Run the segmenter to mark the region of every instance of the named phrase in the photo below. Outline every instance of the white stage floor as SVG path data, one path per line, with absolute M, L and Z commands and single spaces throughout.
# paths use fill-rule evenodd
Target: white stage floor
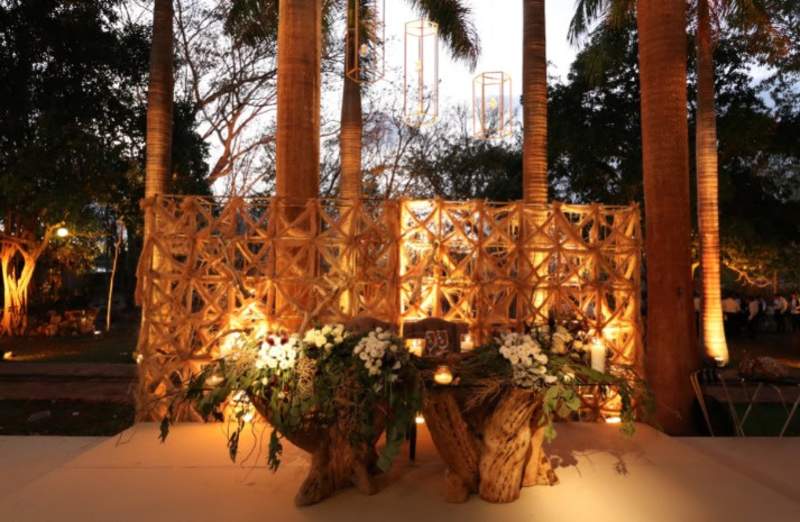
M 518 503 L 492 506 L 476 497 L 461 505 L 446 504 L 443 499 L 443 468 L 425 430 L 421 430 L 417 462 L 409 465 L 404 458 L 383 481 L 381 493 L 367 498 L 349 489 L 316 506 L 296 510 L 292 500 L 306 469 L 306 455 L 287 444 L 283 465 L 276 474 L 265 469 L 265 453 L 252 455 L 248 464 L 235 465 L 227 459 L 224 437 L 218 425 L 181 425 L 174 429 L 165 445 L 157 440 L 157 425 L 141 424 L 114 438 L 0 437 L 0 520 L 4 522 L 139 521 L 201 522 L 206 521 L 407 521 L 584 521 L 588 522 L 715 521 L 800 521 L 800 441 L 796 439 L 672 439 L 642 425 L 633 439 L 625 439 L 615 427 L 596 424 L 562 425 L 550 453 L 560 460 L 557 470 L 561 485 L 525 489 Z M 246 453 L 253 439 L 242 441 L 242 454 Z

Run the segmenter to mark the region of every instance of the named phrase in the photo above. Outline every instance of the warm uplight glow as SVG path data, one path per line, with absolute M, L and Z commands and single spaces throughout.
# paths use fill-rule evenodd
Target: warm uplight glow
M 56 232 L 57 237 L 61 238 L 65 238 L 69 236 L 69 232 L 68 228 L 64 227 L 59 227 Z
M 452 383 L 454 378 L 452 371 L 449 366 L 445 365 L 441 365 L 436 368 L 434 375 L 434 380 L 437 384 L 444 385 L 448 385 Z
M 606 424 L 620 424 L 622 421 L 620 417 L 618 416 L 610 416 L 605 419 Z
M 415 422 L 417 425 L 421 425 L 425 423 L 425 419 L 424 419 L 423 415 L 419 414 L 415 417 Z

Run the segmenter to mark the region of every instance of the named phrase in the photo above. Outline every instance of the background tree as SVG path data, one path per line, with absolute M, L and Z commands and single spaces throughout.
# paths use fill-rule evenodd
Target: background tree
M 363 134 L 362 89 L 361 84 L 346 73 L 356 65 L 352 61 L 355 51 L 363 45 L 381 45 L 376 41 L 377 35 L 369 35 L 370 17 L 374 17 L 375 13 L 371 11 L 372 2 L 363 0 L 347 0 L 346 5 L 346 13 L 348 32 L 345 44 L 344 81 L 341 115 L 340 148 L 341 177 L 340 184 L 340 196 L 344 199 L 356 199 L 362 196 L 362 140 Z M 480 51 L 479 39 L 471 18 L 471 9 L 461 0 L 409 0 L 410 4 L 424 17 L 436 23 L 439 28 L 439 35 L 455 59 L 466 61 L 471 68 L 475 67 Z M 351 31 L 356 22 L 356 8 L 361 10 L 359 19 L 366 22 L 359 34 L 363 36 L 361 41 L 356 41 L 355 31 Z
M 118 13 L 119 2 L 99 0 L 88 2 L 29 0 L 4 3 L 0 8 L 0 88 L 0 251 L 6 260 L 6 274 L 17 282 L 3 285 L 27 296 L 34 278 L 19 278 L 25 273 L 33 275 L 38 258 L 32 255 L 55 224 L 63 221 L 72 234 L 70 238 L 53 240 L 49 244 L 67 252 L 80 237 L 106 233 L 100 213 L 109 208 L 115 218 L 125 219 L 133 243 L 142 230 L 138 205 L 144 190 L 145 83 L 148 59 L 149 28 L 123 22 Z M 181 153 L 175 157 L 175 188 L 201 193 L 206 172 L 205 147 L 194 134 L 191 113 L 182 107 L 175 112 L 176 139 L 181 145 Z M 26 300 L 20 305 L 6 301 L 4 316 L 11 324 L 3 333 L 19 333 L 24 329 Z

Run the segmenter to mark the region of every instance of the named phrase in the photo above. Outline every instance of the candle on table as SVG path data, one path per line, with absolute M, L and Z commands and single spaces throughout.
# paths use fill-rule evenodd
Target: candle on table
M 437 367 L 434 373 L 434 380 L 437 384 L 444 385 L 448 385 L 452 383 L 453 379 L 453 375 L 451 370 L 447 365 L 442 365 Z
M 604 342 L 601 338 L 595 338 L 590 348 L 591 360 L 591 366 L 593 370 L 603 373 L 605 373 L 606 359 L 607 349 Z
M 406 342 L 407 350 L 408 348 L 409 353 L 418 357 L 421 357 L 425 349 L 426 344 L 424 339 L 408 339 Z
M 473 350 L 475 346 L 472 336 L 469 334 L 464 334 L 462 338 L 460 346 L 462 351 L 469 351 Z

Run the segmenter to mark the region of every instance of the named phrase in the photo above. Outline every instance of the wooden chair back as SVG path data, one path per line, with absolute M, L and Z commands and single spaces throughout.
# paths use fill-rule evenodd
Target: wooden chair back
M 359 316 L 347 321 L 344 325 L 346 330 L 352 334 L 357 335 L 365 334 L 379 327 L 390 332 L 396 333 L 397 329 L 395 325 L 369 316 Z
M 423 356 L 430 356 L 435 357 L 447 355 L 449 353 L 459 353 L 461 350 L 461 334 L 466 333 L 467 329 L 466 325 L 445 320 L 438 318 L 429 318 L 418 321 L 405 323 L 403 330 L 405 339 L 425 339 L 425 348 Z

